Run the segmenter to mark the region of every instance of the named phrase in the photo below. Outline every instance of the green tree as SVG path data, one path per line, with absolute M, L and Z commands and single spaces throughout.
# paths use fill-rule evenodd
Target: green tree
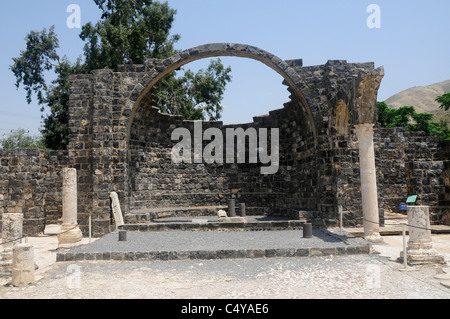
M 436 99 L 437 102 L 440 103 L 440 108 L 446 111 L 448 111 L 450 108 L 450 92 L 448 93 L 446 93 L 441 96 L 438 96 Z
M 9 134 L 3 134 L 4 138 L 0 139 L 0 143 L 3 149 L 30 149 L 34 148 L 45 149 L 45 147 L 42 139 L 43 138 L 29 135 L 29 132 L 24 129 L 19 129 L 11 131 Z
M 43 120 L 44 124 L 41 132 L 45 146 L 50 149 L 65 149 L 68 143 L 68 113 L 69 87 L 69 74 L 82 73 L 84 70 L 79 61 L 73 65 L 68 61 L 66 57 L 61 58 L 57 52 L 59 45 L 59 41 L 53 26 L 49 30 L 45 29 L 39 32 L 35 31 L 31 31 L 26 37 L 26 49 L 22 51 L 19 57 L 13 59 L 14 63 L 10 68 L 16 78 L 16 87 L 19 88 L 21 83 L 26 91 L 26 98 L 28 103 L 31 103 L 33 94 L 36 95 L 38 103 L 41 107 L 43 113 L 47 105 L 50 109 L 50 114 Z M 48 84 L 44 74 L 49 71 L 53 71 L 56 79 Z
M 404 127 L 408 129 L 408 131 L 422 131 L 431 136 L 435 136 L 441 139 L 450 139 L 450 131 L 445 123 L 437 123 L 433 122 L 433 114 L 429 113 L 417 113 L 413 106 L 406 106 L 398 108 L 397 109 L 388 107 L 385 102 L 378 102 L 378 116 L 380 125 L 387 128 L 391 127 Z
M 396 109 L 388 107 L 385 102 L 378 102 L 378 115 L 379 121 L 382 127 L 408 127 L 408 124 L 412 118 L 414 114 L 416 114 L 414 107 L 410 106 L 406 106 Z
M 415 113 L 411 115 L 414 121 L 414 123 L 412 123 L 408 124 L 408 130 L 411 131 L 422 131 L 426 133 L 428 135 L 430 135 L 432 128 L 430 124 L 432 123 L 433 115 L 434 114 L 428 113 Z
M 88 70 L 106 68 L 117 70 L 118 65 L 125 64 L 141 64 L 148 58 L 167 58 L 175 53 L 174 45 L 181 37 L 177 34 L 170 37 L 170 33 L 177 11 L 170 8 L 168 4 L 149 0 L 93 0 L 102 12 L 101 18 L 95 25 L 88 23 L 82 27 L 80 38 L 86 42 L 84 53 Z
M 35 93 L 39 104 L 43 106 L 46 102 L 46 95 L 48 88 L 44 73 L 53 69 L 56 63 L 59 63 L 60 58 L 56 51 L 59 47 L 59 41 L 53 27 L 48 31 L 44 29 L 40 32 L 32 31 L 25 37 L 26 45 L 26 50 L 22 51 L 19 57 L 13 58 L 14 64 L 10 67 L 16 78 L 16 86 L 18 89 L 21 83 L 22 83 L 27 94 L 26 97 L 28 103 L 31 103 L 33 93 Z
M 153 94 L 156 105 L 161 109 L 161 111 L 168 114 L 181 115 L 188 120 L 206 120 L 207 115 L 211 121 L 219 120 L 222 114 L 223 108 L 221 104 L 227 83 L 231 81 L 231 67 L 225 69 L 220 59 L 212 60 L 206 71 L 202 69 L 195 74 L 189 70 L 185 72 L 184 76 L 175 78 L 172 73 L 156 85 Z
M 69 113 L 68 104 L 69 106 L 70 89 L 69 76 L 72 74 L 82 73 L 85 69 L 80 60 L 73 64 L 64 57 L 54 69 L 58 77 L 52 83 L 52 85 L 47 92 L 46 103 L 50 110 L 50 115 L 43 119 L 43 127 L 41 131 L 45 145 L 51 149 L 66 149 L 67 145 L 69 142 Z
M 116 71 L 120 64 L 142 64 L 146 59 L 153 58 L 161 59 L 169 57 L 177 52 L 173 45 L 180 39 L 179 35 L 169 35 L 177 12 L 166 3 L 148 0 L 93 0 L 102 11 L 101 19 L 95 24 L 89 22 L 83 26 L 79 37 L 85 42 L 83 53 L 84 59 L 72 63 L 57 53 L 59 41 L 53 27 L 40 31 L 31 31 L 26 38 L 26 48 L 17 58 L 13 58 L 14 64 L 10 67 L 16 78 L 16 87 L 22 84 L 27 94 L 27 102 L 31 103 L 34 93 L 43 112 L 46 106 L 50 109 L 50 114 L 44 119 L 42 132 L 45 144 L 49 149 L 66 149 L 68 142 L 68 129 L 69 76 L 72 74 L 89 73 L 96 69 L 108 68 Z M 185 75 L 177 78 L 175 71 L 158 85 L 153 92 L 158 98 L 157 105 L 164 112 L 183 115 L 188 119 L 205 119 L 207 115 L 212 119 L 218 119 L 222 111 L 221 102 L 226 85 L 231 79 L 231 68 L 226 68 L 219 61 L 212 61 L 206 72 L 202 70 L 195 74 L 188 70 Z M 49 71 L 53 72 L 56 79 L 48 84 L 44 76 Z

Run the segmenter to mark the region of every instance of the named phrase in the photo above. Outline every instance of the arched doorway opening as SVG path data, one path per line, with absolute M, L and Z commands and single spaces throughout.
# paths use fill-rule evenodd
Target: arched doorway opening
M 128 125 L 128 179 L 129 199 L 128 206 L 130 212 L 160 209 L 211 208 L 224 207 L 230 197 L 246 203 L 250 214 L 268 214 L 291 207 L 315 210 L 316 206 L 314 188 L 318 173 L 314 170 L 316 157 L 316 137 L 315 124 L 312 113 L 300 88 L 305 85 L 297 74 L 288 63 L 267 52 L 251 46 L 232 44 L 213 44 L 190 49 L 164 61 L 147 61 L 154 66 L 142 84 L 137 87 L 133 96 L 137 97 L 133 107 Z M 184 121 L 182 117 L 162 114 L 152 104 L 152 87 L 166 75 L 182 66 L 194 61 L 219 56 L 228 56 L 252 59 L 263 63 L 281 75 L 290 93 L 290 100 L 268 114 L 255 117 L 253 122 L 235 125 L 225 125 L 221 122 L 202 122 L 203 131 L 209 128 L 219 129 L 224 132 L 228 129 L 263 130 L 279 129 L 279 156 L 278 169 L 275 174 L 265 175 L 261 174 L 261 163 L 221 163 L 207 164 L 200 162 L 174 164 L 171 154 L 174 144 L 171 133 L 178 128 L 183 128 L 195 134 L 195 123 L 191 121 Z M 203 146 L 209 142 L 203 140 Z M 275 136 L 269 135 L 269 139 Z

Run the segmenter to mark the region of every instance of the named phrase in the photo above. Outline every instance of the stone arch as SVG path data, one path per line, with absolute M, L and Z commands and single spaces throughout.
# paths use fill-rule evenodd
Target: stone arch
M 150 93 L 154 85 L 160 81 L 163 77 L 185 65 L 191 62 L 202 59 L 223 56 L 239 57 L 252 59 L 260 62 L 266 65 L 282 76 L 285 82 L 294 96 L 296 101 L 305 117 L 309 127 L 308 127 L 315 139 L 317 134 L 314 118 L 312 111 L 303 92 L 308 90 L 307 86 L 300 76 L 287 62 L 268 52 L 253 46 L 242 44 L 220 43 L 202 45 L 186 50 L 164 60 L 156 60 L 150 59 L 145 62 L 148 72 L 136 86 L 129 97 L 130 103 L 126 106 L 131 109 L 127 124 L 127 136 L 129 137 L 132 124 L 137 110 L 140 104 Z
M 172 181 L 184 186 L 184 180 L 176 181 L 171 177 L 184 167 L 173 168 L 169 152 L 173 146 L 170 135 L 175 127 L 186 127 L 192 132 L 193 121 L 184 121 L 182 117 L 163 114 L 150 104 L 152 87 L 165 75 L 190 62 L 210 57 L 231 56 L 254 59 L 263 63 L 281 75 L 291 94 L 290 101 L 281 108 L 263 116 L 255 116 L 253 123 L 241 124 L 246 127 L 280 128 L 282 153 L 280 159 L 280 172 L 263 178 L 257 167 L 235 165 L 225 169 L 212 165 L 191 167 L 181 173 L 198 178 L 196 169 L 204 170 L 202 186 L 196 181 L 188 180 L 190 188 L 201 191 L 205 185 L 222 186 L 208 202 L 221 202 L 244 181 L 242 196 L 257 194 L 252 200 L 256 205 L 278 209 L 275 214 L 288 214 L 309 211 L 318 218 L 335 220 L 338 203 L 343 202 L 354 211 L 361 210 L 361 191 L 365 190 L 359 181 L 360 162 L 352 158 L 363 153 L 354 142 L 360 137 L 365 139 L 365 130 L 370 134 L 376 121 L 376 99 L 379 86 L 384 74 L 382 67 L 375 70 L 374 63 L 350 63 L 332 60 L 323 65 L 304 66 L 301 60 L 283 60 L 265 51 L 248 45 L 218 43 L 192 48 L 165 60 L 147 60 L 144 65 L 120 65 L 117 72 L 105 69 L 95 71 L 91 74 L 71 75 L 70 116 L 70 142 L 68 148 L 71 166 L 79 170 L 79 219 L 83 232 L 87 232 L 88 216 L 93 217 L 94 233 L 103 234 L 109 231 L 111 216 L 109 193 L 113 191 L 119 195 L 125 215 L 150 203 L 149 198 L 157 207 L 165 198 L 148 196 L 170 196 L 167 202 L 175 207 L 188 203 L 190 206 L 207 202 L 200 198 L 192 200 L 191 193 L 180 194 Z M 345 124 L 347 135 L 339 135 L 334 126 L 336 109 L 339 99 L 347 106 L 338 118 Z M 363 151 L 372 149 L 368 138 L 368 143 L 359 143 Z M 226 129 L 222 122 L 211 122 L 206 124 Z M 223 178 L 216 183 L 208 183 L 209 176 Z M 364 215 L 372 219 L 377 213 L 373 210 Z M 376 190 L 376 180 L 368 183 Z M 187 197 L 177 200 L 178 195 Z M 254 181 L 255 176 L 262 177 Z
M 180 188 L 178 194 L 171 194 L 175 191 L 165 188 L 165 183 L 158 183 L 164 174 L 155 174 L 158 170 L 153 163 L 157 161 L 160 168 L 171 166 L 164 150 L 171 149 L 165 142 L 171 142 L 169 132 L 173 131 L 173 127 L 187 127 L 192 131 L 192 121 L 184 121 L 181 116 L 174 116 L 160 113 L 158 109 L 151 105 L 153 86 L 165 76 L 190 62 L 211 57 L 228 56 L 252 59 L 261 62 L 282 76 L 284 85 L 288 86 L 291 100 L 280 109 L 272 111 L 267 115 L 255 117 L 253 123 L 242 124 L 246 126 L 280 128 L 287 125 L 298 133 L 285 133 L 284 142 L 288 138 L 291 142 L 281 147 L 283 153 L 281 166 L 284 173 L 294 160 L 289 152 L 293 149 L 303 154 L 297 156 L 296 160 L 309 163 L 305 171 L 313 170 L 317 145 L 316 121 L 308 97 L 308 88 L 294 67 L 300 67 L 302 60 L 284 61 L 270 53 L 249 45 L 219 43 L 204 45 L 181 52 L 165 60 L 148 60 L 143 67 L 145 71 L 126 101 L 125 109 L 127 113 L 126 126 L 126 144 L 128 158 L 127 187 L 129 191 L 128 202 L 129 211 L 137 211 L 149 205 L 153 207 L 151 201 L 160 205 L 178 205 L 182 203 L 189 206 L 194 206 L 200 202 L 207 203 L 222 202 L 224 197 L 217 200 L 209 195 L 215 192 L 223 194 L 236 189 L 239 183 L 219 183 L 218 190 L 207 188 L 204 201 L 195 199 L 196 194 L 187 196 Z M 251 192 L 262 193 L 269 183 L 279 186 L 283 183 L 283 174 L 279 173 L 275 183 L 272 177 L 264 177 L 255 189 L 244 191 L 242 196 L 249 196 Z M 208 165 L 196 177 L 206 180 L 209 176 L 218 176 L 224 180 L 233 178 L 214 165 Z M 294 195 L 301 190 L 310 189 L 312 185 L 295 186 L 296 182 L 291 182 L 289 201 L 299 201 L 308 196 Z M 277 201 L 276 196 L 286 196 L 280 191 L 267 196 L 268 205 L 274 205 Z M 257 167 L 244 166 L 242 176 L 250 176 Z M 297 182 L 299 185 L 317 177 L 315 172 L 310 172 L 313 176 Z M 210 122 L 203 124 L 226 128 L 219 122 Z M 247 204 L 255 206 L 257 195 L 248 200 Z M 316 209 L 309 203 L 300 206 Z M 146 153 L 157 155 L 151 159 L 147 157 Z M 156 153 L 146 151 L 151 149 L 157 149 Z M 187 204 L 187 198 L 195 198 Z M 166 127 L 167 122 L 171 128 Z

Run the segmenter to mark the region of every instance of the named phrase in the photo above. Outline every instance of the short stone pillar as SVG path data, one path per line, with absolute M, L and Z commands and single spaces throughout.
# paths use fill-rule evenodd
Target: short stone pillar
M 23 214 L 15 213 L 7 213 L 2 215 L 2 243 L 5 243 L 1 246 L 3 247 L 2 260 L 12 260 L 12 254 L 13 248 L 16 244 L 20 243 L 20 239 L 22 238 L 23 226 Z
M 380 234 L 379 219 L 378 197 L 376 171 L 374 146 L 373 137 L 373 124 L 359 124 L 355 126 L 357 135 L 359 142 L 360 171 L 361 179 L 361 187 L 362 205 L 364 220 L 364 236 L 366 240 L 373 242 L 383 242 Z
M 60 232 L 58 236 L 59 248 L 70 248 L 76 246 L 80 243 L 83 236 L 81 231 L 78 226 L 77 195 L 77 173 L 76 169 L 68 168 L 63 169 L 63 224 Z
M 244 203 L 240 203 L 239 208 L 240 206 L 239 212 L 240 210 L 240 216 L 243 217 L 247 217 L 246 212 L 246 204 Z
M 409 206 L 407 211 L 408 215 L 409 233 L 409 238 L 407 250 L 407 255 L 408 263 L 414 265 L 422 264 L 445 263 L 445 258 L 437 253 L 432 247 L 431 230 L 430 223 L 429 210 L 429 206 Z
M 29 244 L 19 244 L 14 247 L 13 251 L 12 274 L 12 285 L 16 287 L 24 287 L 35 282 L 35 273 L 34 252 L 33 247 Z
M 236 211 L 235 207 L 236 205 L 236 201 L 235 199 L 231 199 L 229 200 L 228 201 L 228 217 L 236 217 Z
M 0 267 L 0 276 L 10 276 L 12 272 L 12 268 L 13 250 L 14 246 L 20 243 L 21 241 L 23 229 L 23 214 L 15 213 L 6 213 L 2 215 L 2 244 L 1 246 L 3 249 L 1 256 Z
M 313 235 L 312 230 L 312 224 L 310 223 L 305 223 L 303 226 L 303 238 L 312 238 Z
M 126 242 L 127 240 L 127 231 L 125 230 L 120 230 L 119 233 L 119 241 L 122 242 Z

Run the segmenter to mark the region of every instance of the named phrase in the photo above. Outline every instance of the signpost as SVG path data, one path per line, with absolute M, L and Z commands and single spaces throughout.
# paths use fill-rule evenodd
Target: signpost
M 401 205 L 400 203 L 400 211 L 407 211 L 409 205 L 410 206 L 415 206 L 417 199 L 418 196 L 416 195 L 411 195 L 413 196 L 408 196 L 407 201 L 406 199 L 406 204 L 402 203 Z

